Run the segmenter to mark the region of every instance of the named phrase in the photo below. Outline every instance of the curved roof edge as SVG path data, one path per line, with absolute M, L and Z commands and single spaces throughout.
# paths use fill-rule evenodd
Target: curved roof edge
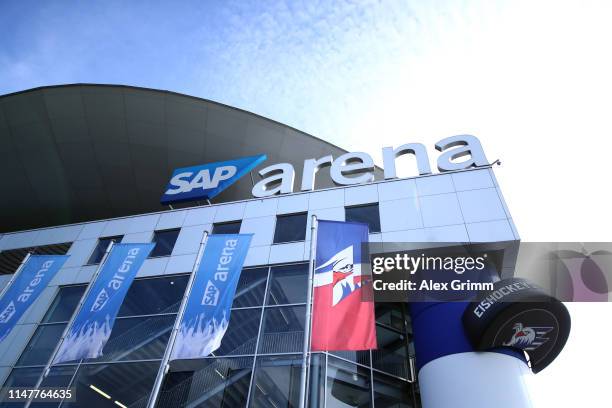
M 48 89 L 61 88 L 65 88 L 83 86 L 102 87 L 131 89 L 157 92 L 184 97 L 213 104 L 251 115 L 256 117 L 290 129 L 340 150 L 347 151 L 347 150 L 310 134 L 306 132 L 281 122 L 252 112 L 247 110 L 204 98 L 167 90 L 129 85 L 117 84 L 87 83 L 70 83 L 68 84 L 62 84 L 42 86 L 0 95 L 0 99 L 21 94 Z

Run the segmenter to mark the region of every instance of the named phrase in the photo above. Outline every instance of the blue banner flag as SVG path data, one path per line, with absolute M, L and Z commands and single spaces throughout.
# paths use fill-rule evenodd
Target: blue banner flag
M 23 266 L 20 273 L 13 282 L 0 301 L 0 341 L 2 341 L 10 332 L 20 318 L 30 306 L 39 296 L 68 258 L 68 255 L 32 255 Z
M 221 234 L 209 236 L 203 258 L 196 273 L 192 287 L 180 325 L 171 355 L 170 360 L 205 357 L 219 348 L 223 337 L 227 329 L 230 318 L 230 311 L 241 271 L 251 240 L 252 234 Z
M 90 283 L 91 287 L 60 348 L 52 364 L 89 358 L 96 358 L 102 355 L 102 351 L 111 333 L 115 319 L 127 292 L 138 271 L 154 246 L 154 243 L 125 243 L 114 245 L 94 282 Z

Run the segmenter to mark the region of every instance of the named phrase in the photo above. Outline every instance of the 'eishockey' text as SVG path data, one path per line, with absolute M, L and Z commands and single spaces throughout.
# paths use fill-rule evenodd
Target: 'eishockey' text
M 480 301 L 477 307 L 472 312 L 479 318 L 483 315 L 485 311 L 506 296 L 512 293 L 527 289 L 538 289 L 538 287 L 534 285 L 530 284 L 526 282 L 516 282 L 502 287 L 494 291 L 484 299 Z

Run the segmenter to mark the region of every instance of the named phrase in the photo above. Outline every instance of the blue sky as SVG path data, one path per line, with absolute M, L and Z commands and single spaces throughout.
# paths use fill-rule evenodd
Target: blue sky
M 607 48 L 608 22 L 602 3 L 568 2 L 452 2 L 342 1 L 191 1 L 187 2 L 99 1 L 74 2 L 4 1 L 0 4 L 0 94 L 43 85 L 76 82 L 125 84 L 171 90 L 218 101 L 261 114 L 341 145 L 346 140 L 359 147 L 366 146 L 375 132 L 395 142 L 401 138 L 440 138 L 449 133 L 498 133 L 499 124 L 517 118 L 542 123 L 557 115 L 558 95 L 569 90 L 572 101 L 585 97 L 581 87 L 601 86 L 600 77 L 607 77 L 611 63 L 596 57 L 598 48 Z M 568 111 L 583 110 L 583 104 L 569 107 Z M 571 80 L 583 71 L 588 77 Z
M 0 92 L 5 93 L 42 85 L 71 82 L 117 83 L 172 90 L 231 104 L 272 118 L 329 139 L 345 131 L 354 115 L 367 112 L 377 92 L 393 86 L 392 81 L 403 75 L 406 58 L 426 52 L 427 42 L 435 41 L 436 29 L 423 28 L 430 18 L 431 10 L 419 11 L 417 5 L 386 2 L 383 8 L 377 1 L 314 1 L 294 2 L 272 1 L 247 3 L 242 1 L 151 2 L 21 2 L 3 2 L 0 6 L 0 36 L 3 40 L 0 56 Z M 439 14 L 446 20 L 445 12 L 442 6 Z
M 426 143 L 434 159 L 433 144 L 441 138 L 466 132 L 479 137 L 490 160 L 501 158 L 503 166 L 495 171 L 523 241 L 610 241 L 609 153 L 612 149 L 612 123 L 610 119 L 612 87 L 612 55 L 609 51 L 612 34 L 612 5 L 605 1 L 306 1 L 204 1 L 176 2 L 112 1 L 4 1 L 0 2 L 0 94 L 46 85 L 82 82 L 125 84 L 182 92 L 239 107 L 295 127 L 350 150 L 365 150 L 380 162 L 380 147 L 419 141 Z M 606 402 L 607 374 L 597 375 L 597 367 L 612 367 L 607 342 L 612 335 L 609 323 L 611 304 L 570 305 L 575 326 L 565 351 L 553 365 L 533 379 L 535 407 L 603 406 Z

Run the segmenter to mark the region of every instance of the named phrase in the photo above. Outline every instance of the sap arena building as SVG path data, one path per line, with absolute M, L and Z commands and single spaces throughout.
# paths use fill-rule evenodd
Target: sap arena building
M 479 140 L 469 135 L 447 137 L 431 147 L 416 143 L 384 149 L 384 167 L 375 167 L 367 153 L 351 153 L 295 129 L 237 108 L 172 92 L 123 86 L 79 84 L 38 88 L 0 97 L 0 171 L 4 180 L 0 205 L 0 284 L 5 287 L 27 253 L 70 255 L 66 263 L 0 346 L 0 382 L 6 387 L 34 387 L 110 241 L 157 243 L 129 290 L 101 358 L 52 366 L 46 381 L 47 386 L 75 388 L 77 400 L 43 404 L 66 407 L 146 407 L 203 233 L 254 233 L 233 304 L 229 328 L 218 351 L 196 363 L 173 365 L 163 384 L 157 407 L 298 407 L 305 324 L 311 214 L 320 219 L 367 222 L 370 242 L 453 242 L 487 244 L 506 255 L 497 272 L 502 279 L 513 276 L 513 250 L 520 239 Z M 523 376 L 533 375 L 523 357 L 496 351 L 478 352 L 465 342 L 448 346 L 461 329 L 459 320 L 450 322 L 427 310 L 411 314 L 406 303 L 377 303 L 375 307 L 378 348 L 367 352 L 313 352 L 309 374 L 309 407 L 531 407 Z M 174 169 L 263 154 L 268 158 L 213 199 L 159 204 Z M 415 176 L 399 179 L 394 163 L 412 156 Z M 2 406 L 22 406 L 7 401 L 4 394 Z

